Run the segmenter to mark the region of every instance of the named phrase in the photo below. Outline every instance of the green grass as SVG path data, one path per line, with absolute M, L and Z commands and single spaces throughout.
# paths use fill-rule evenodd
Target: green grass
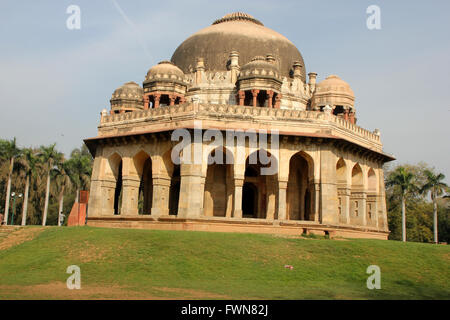
M 173 231 L 160 231 L 82 227 L 46 228 L 33 240 L 0 251 L 0 299 L 33 298 L 67 298 L 44 290 L 35 293 L 25 290 L 27 287 L 44 284 L 65 283 L 68 276 L 65 269 L 70 265 L 78 265 L 81 269 L 82 289 L 92 287 L 121 288 L 121 293 L 111 293 L 111 297 L 91 290 L 84 298 L 123 298 L 124 291 L 132 297 L 194 298 L 265 299 L 450 299 L 450 250 L 449 246 L 374 240 L 331 240 L 319 238 L 289 238 L 267 235 Z M 381 290 L 368 290 L 366 286 L 367 277 L 366 270 L 369 265 L 378 265 L 381 269 Z M 294 266 L 293 270 L 283 268 L 287 264 Z

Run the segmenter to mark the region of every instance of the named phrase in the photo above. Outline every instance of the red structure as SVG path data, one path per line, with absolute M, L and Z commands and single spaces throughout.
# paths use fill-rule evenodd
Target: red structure
M 86 221 L 87 206 L 89 197 L 89 191 L 80 191 L 79 200 L 79 202 L 75 202 L 71 210 L 68 220 L 68 226 L 81 226 L 85 225 Z

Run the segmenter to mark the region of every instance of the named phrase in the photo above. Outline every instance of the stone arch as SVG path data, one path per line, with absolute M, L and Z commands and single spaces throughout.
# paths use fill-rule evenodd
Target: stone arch
M 121 210 L 122 198 L 123 191 L 122 174 L 123 163 L 122 158 L 117 152 L 115 152 L 108 157 L 105 168 L 105 175 L 107 179 L 111 182 L 112 188 L 109 188 L 109 193 L 106 199 L 109 203 L 104 206 L 112 209 L 114 215 L 119 215 Z
M 233 180 L 234 174 L 233 157 L 230 151 L 224 147 L 217 147 L 209 153 L 208 160 L 215 159 L 220 163 L 210 163 L 213 161 L 208 161 L 207 171 L 206 173 L 204 193 L 204 216 L 210 216 L 231 217 L 233 198 L 234 185 Z M 231 164 L 227 162 L 227 158 L 232 160 Z
M 360 165 L 358 164 L 360 163 L 356 163 L 353 168 L 352 171 L 351 179 L 352 183 L 352 189 L 354 188 L 358 188 L 362 189 L 364 184 L 363 183 L 363 173 Z
M 142 150 L 137 152 L 132 159 L 132 166 L 130 166 L 130 174 L 134 174 L 138 176 L 140 181 L 139 186 L 137 204 L 139 214 L 150 214 L 151 212 L 153 197 L 153 190 L 152 161 L 150 155 Z
M 344 159 L 341 157 L 336 164 L 336 173 L 338 184 L 347 184 L 347 166 Z
M 286 207 L 288 220 L 314 220 L 314 204 L 313 197 L 315 193 L 314 190 L 314 162 L 311 156 L 304 152 L 301 151 L 294 154 L 289 161 L 289 172 L 287 188 L 287 205 Z
M 275 217 L 278 188 L 278 159 L 265 149 L 259 149 L 248 155 L 245 166 L 242 203 L 243 213 L 243 217 L 246 218 L 274 219 Z M 276 173 L 270 175 L 266 175 L 267 172 L 262 169 L 266 169 L 270 167 L 277 168 Z M 253 212 L 245 211 L 250 208 L 245 201 L 254 201 L 255 205 L 253 208 Z M 257 199 L 246 199 L 245 195 L 249 195 L 253 193 L 249 190 L 257 190 L 255 197 Z M 270 162 L 266 163 L 266 157 L 261 157 L 261 150 L 263 155 L 267 155 Z
M 336 166 L 336 176 L 337 182 L 338 202 L 337 206 L 338 212 L 338 216 L 339 222 L 347 224 L 349 223 L 349 201 L 350 192 L 348 184 L 348 172 L 347 165 L 344 159 L 342 157 L 337 160 Z
M 350 223 L 356 225 L 363 225 L 364 219 L 365 219 L 364 214 L 365 209 L 364 206 L 365 199 L 363 170 L 359 164 L 360 163 L 356 163 L 352 169 L 351 176 L 351 180 L 350 213 Z
M 178 210 L 180 194 L 181 178 L 180 171 L 181 169 L 179 164 L 173 163 L 171 155 L 172 153 L 172 148 L 171 148 L 165 152 L 162 157 L 162 170 L 167 176 L 169 180 L 168 197 L 168 211 L 169 215 L 178 215 Z
M 376 226 L 378 218 L 377 215 L 377 204 L 378 188 L 377 177 L 375 172 L 373 168 L 369 168 L 367 175 L 367 205 L 366 209 L 367 215 L 367 224 L 372 226 Z
M 367 178 L 368 191 L 376 193 L 378 190 L 376 173 L 375 172 L 371 167 L 368 171 Z

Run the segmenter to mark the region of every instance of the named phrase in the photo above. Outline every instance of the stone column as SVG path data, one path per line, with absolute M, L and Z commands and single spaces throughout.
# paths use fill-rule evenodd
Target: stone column
M 154 108 L 158 108 L 159 106 L 161 95 L 162 94 L 154 94 Z
M 256 107 L 257 105 L 257 96 L 260 91 L 261 90 L 254 89 L 252 90 L 251 91 L 253 98 L 253 107 Z
M 320 217 L 320 183 L 318 182 L 314 182 L 314 220 L 315 222 L 319 222 L 321 220 Z
M 234 181 L 234 210 L 233 217 L 236 218 L 242 218 L 242 195 L 244 180 L 243 178 L 235 178 Z
M 286 202 L 287 204 L 286 198 L 288 181 L 278 181 L 278 220 L 286 220 L 287 212 L 287 207 Z
M 320 187 L 321 223 L 326 224 L 338 224 L 337 203 L 338 205 L 336 166 L 337 159 L 331 149 L 331 144 L 323 143 L 321 147 L 322 148 L 321 152 L 320 175 Z
M 175 105 L 176 96 L 172 94 L 170 96 L 169 94 L 170 104 L 168 105 L 173 106 Z
M 138 201 L 139 195 L 140 177 L 137 175 L 123 175 L 123 181 L 122 179 L 123 187 L 122 200 L 121 215 L 126 216 L 133 216 L 138 215 Z
M 350 201 L 351 189 L 347 187 L 346 186 L 344 193 L 343 198 L 342 196 L 343 202 L 344 211 L 343 213 L 345 216 L 345 222 L 346 224 L 350 224 Z
M 242 106 L 244 105 L 245 95 L 245 91 L 241 90 L 239 90 L 238 93 L 239 101 L 239 105 Z
M 144 98 L 144 110 L 148 110 L 149 108 L 150 103 L 150 99 L 149 95 L 145 95 Z
M 275 108 L 280 108 L 281 102 L 281 95 L 282 94 L 278 93 L 275 98 Z
M 169 176 L 159 175 L 153 174 L 153 190 L 152 203 L 151 216 L 157 217 L 163 215 L 169 215 L 169 198 L 170 186 L 171 180 Z
M 274 107 L 273 106 L 272 102 L 274 93 L 272 90 L 268 90 L 270 91 L 267 91 L 268 103 L 268 107 L 270 108 Z
M 203 211 L 204 183 L 204 176 L 202 178 L 201 165 L 189 164 L 184 164 L 182 163 L 180 167 L 180 174 L 181 178 L 180 183 L 180 192 L 178 213 L 178 217 L 189 218 L 197 218 L 201 216 Z
M 106 215 L 110 216 L 114 215 L 114 204 L 116 181 L 117 180 L 104 178 L 101 182 L 101 187 L 100 202 L 101 204 L 99 210 L 100 215 Z M 89 213 L 96 209 L 89 207 L 88 209 Z M 90 205 L 92 199 L 89 199 L 89 205 Z

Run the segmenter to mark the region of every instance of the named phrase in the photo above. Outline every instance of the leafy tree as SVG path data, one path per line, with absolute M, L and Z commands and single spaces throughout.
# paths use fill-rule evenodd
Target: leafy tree
M 426 177 L 426 183 L 422 186 L 421 191 L 423 193 L 430 193 L 431 199 L 433 203 L 433 219 L 434 241 L 436 243 L 438 243 L 438 213 L 437 198 L 443 194 L 445 189 L 448 187 L 442 180 L 446 179 L 443 173 L 436 174 L 430 170 L 425 170 L 424 173 Z
M 79 200 L 79 194 L 80 190 L 89 186 L 90 182 L 90 178 L 92 170 L 92 158 L 88 152 L 87 154 L 82 150 L 78 149 L 74 149 L 71 154 L 71 158 L 67 162 L 67 171 L 72 182 L 76 189 L 76 202 L 80 201 Z

